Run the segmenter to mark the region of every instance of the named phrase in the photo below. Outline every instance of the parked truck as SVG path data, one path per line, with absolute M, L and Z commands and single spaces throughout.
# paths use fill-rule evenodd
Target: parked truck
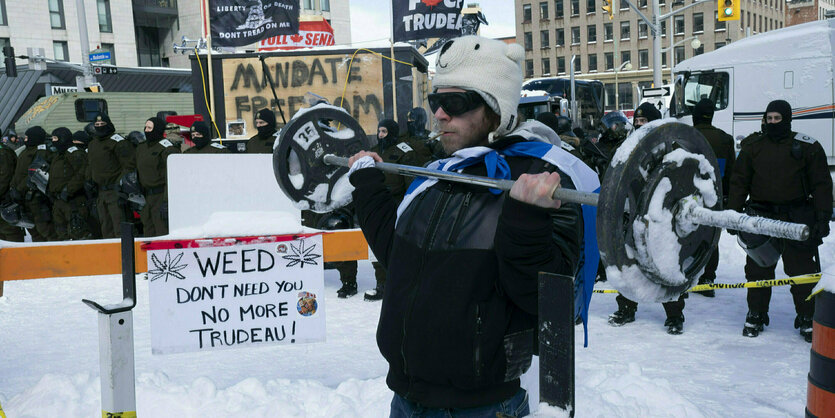
M 835 18 L 782 28 L 745 38 L 716 50 L 681 62 L 673 69 L 675 80 L 674 98 L 671 102 L 670 115 L 692 125 L 691 111 L 700 98 L 709 98 L 715 102 L 714 125 L 732 135 L 738 143 L 750 133 L 760 130 L 762 116 L 769 102 L 778 99 L 786 100 L 793 106 L 792 129 L 814 138 L 825 148 L 831 172 L 835 170 L 835 86 L 833 82 L 835 62 Z

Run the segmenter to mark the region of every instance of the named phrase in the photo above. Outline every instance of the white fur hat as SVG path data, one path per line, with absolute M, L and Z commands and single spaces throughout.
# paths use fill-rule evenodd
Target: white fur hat
M 490 141 L 509 133 L 516 127 L 518 121 L 517 112 L 523 78 L 521 65 L 524 59 L 524 49 L 518 44 L 507 44 L 502 41 L 471 35 L 452 39 L 442 47 L 436 61 L 436 73 L 432 82 L 434 88 L 460 88 L 478 92 L 485 100 L 490 108 L 500 116 L 501 121 L 499 127 L 490 134 Z

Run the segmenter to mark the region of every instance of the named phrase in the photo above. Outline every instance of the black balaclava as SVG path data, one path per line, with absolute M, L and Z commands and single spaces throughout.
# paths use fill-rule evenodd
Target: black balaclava
M 52 136 L 57 137 L 57 141 L 53 141 L 52 145 L 61 153 L 66 152 L 69 147 L 72 146 L 72 132 L 68 128 L 64 127 L 60 127 L 52 131 Z
M 558 119 L 556 115 L 549 111 L 544 112 L 540 113 L 536 116 L 536 120 L 544 124 L 550 128 L 556 133 L 558 133 Z
M 407 127 L 409 135 L 413 137 L 425 137 L 428 133 L 425 128 L 427 120 L 427 116 L 426 112 L 423 108 L 415 107 L 407 114 Z
M 265 108 L 257 112 L 256 119 L 260 119 L 266 122 L 268 124 L 261 127 L 257 127 L 258 135 L 261 139 L 266 139 L 271 136 L 276 132 L 276 121 L 274 112 L 269 109 Z
M 100 113 L 100 114 L 96 116 L 96 121 L 103 121 L 107 123 L 105 126 L 94 127 L 95 131 L 95 136 L 100 139 L 107 138 L 115 132 L 115 128 L 110 119 L 108 115 L 104 113 Z
M 791 132 L 791 126 L 792 114 L 791 105 L 784 100 L 774 100 L 768 104 L 767 108 L 765 113 L 774 112 L 780 113 L 782 117 L 781 123 L 765 123 L 765 132 L 771 139 L 779 139 L 788 136 Z
M 387 136 L 382 139 L 378 138 L 379 143 L 380 151 L 383 151 L 389 147 L 389 146 L 394 145 L 397 140 L 399 133 L 399 126 L 394 120 L 390 119 L 384 119 L 379 122 L 378 127 L 385 127 L 388 132 Z
M 165 123 L 163 120 L 157 117 L 152 117 L 147 120 L 153 123 L 153 129 L 149 132 L 144 132 L 146 140 L 151 143 L 156 142 L 164 138 Z
M 87 148 L 87 145 L 90 141 L 90 136 L 85 131 L 81 130 L 82 131 L 76 131 L 72 136 L 72 141 L 74 145 L 83 150 Z
M 29 128 L 25 131 L 25 135 L 24 144 L 28 147 L 36 147 L 45 143 L 47 135 L 46 131 L 42 127 L 38 126 L 34 126 Z
M 633 118 L 633 125 L 635 125 L 635 119 L 638 117 L 643 117 L 647 119 L 648 123 L 656 120 L 661 119 L 662 116 L 660 112 L 653 104 L 648 102 L 644 102 L 636 109 Z M 638 128 L 638 126 L 635 127 Z
M 693 119 L 693 125 L 703 123 L 711 124 L 715 110 L 715 106 L 713 101 L 707 98 L 703 98 L 695 105 L 692 113 Z
M 206 122 L 202 121 L 195 121 L 191 127 L 191 132 L 197 132 L 201 134 L 203 138 L 195 138 L 192 134 L 191 140 L 195 145 L 198 149 L 202 148 L 209 144 L 211 140 L 210 131 L 210 127 Z

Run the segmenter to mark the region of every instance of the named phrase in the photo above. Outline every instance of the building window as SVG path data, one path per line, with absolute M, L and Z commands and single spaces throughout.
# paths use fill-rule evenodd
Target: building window
M 4 25 L 2 26 L 8 25 L 8 20 L 6 10 L 5 0 L 0 0 L 0 25 Z
M 612 41 L 613 39 L 613 24 L 611 23 L 604 23 L 604 41 Z
M 529 59 L 528 58 L 525 62 L 525 78 L 529 78 L 533 77 L 533 60 Z
M 110 8 L 110 0 L 97 0 L 97 10 L 99 27 L 99 31 L 103 33 L 112 33 L 112 22 Z
M 715 31 L 722 31 L 726 30 L 726 22 L 724 21 L 719 21 L 718 18 L 718 13 L 719 12 L 715 13 L 716 20 L 715 21 Z M 744 28 L 745 19 L 744 21 L 745 15 L 742 13 L 740 13 L 741 20 L 740 24 L 740 28 Z
M 564 14 L 564 9 L 563 0 L 555 0 L 554 4 L 555 14 L 555 18 L 563 18 Z
M 114 44 L 104 43 L 101 44 L 101 49 L 107 52 L 109 52 L 111 57 L 109 61 L 109 64 L 114 65 L 116 65 L 116 61 L 115 46 Z
M 632 85 L 629 81 L 625 83 L 618 83 L 618 98 L 620 109 L 630 109 L 634 108 L 633 103 L 633 96 Z
M 587 14 L 592 14 L 596 12 L 596 0 L 587 0 Z
M 65 29 L 65 25 L 63 4 L 63 0 L 48 0 L 51 26 L 54 29 Z
M 716 42 L 714 48 L 716 50 L 717 50 L 722 47 L 725 46 L 726 43 L 724 42 Z
M 597 70 L 597 54 L 590 54 L 588 58 L 588 71 L 591 72 L 596 72 Z
M 622 40 L 626 40 L 630 39 L 630 21 L 624 21 L 620 22 L 621 35 L 620 39 Z
M 565 57 L 557 57 L 557 70 L 558 74 L 565 74 L 566 70 L 566 68 Z
M 693 16 L 693 33 L 702 33 L 704 30 L 704 18 L 703 13 L 694 13 Z
M 639 39 L 646 39 L 648 36 L 648 25 L 643 20 L 639 20 L 638 22 L 639 34 Z
M 524 44 L 525 50 L 529 51 L 533 49 L 532 42 L 532 33 L 530 32 L 525 32 L 524 35 Z
M 549 18 L 548 13 L 548 3 L 546 2 L 542 2 L 539 4 L 540 8 L 540 19 L 541 19 L 545 20 Z
M 580 43 L 581 42 L 580 37 L 580 28 L 578 27 L 572 27 L 571 29 L 572 45 L 575 45 Z
M 571 16 L 578 16 L 580 13 L 580 0 L 571 0 Z
M 700 47 L 694 50 L 694 56 L 700 55 L 704 53 L 704 45 L 701 45 Z
M 314 10 L 314 0 L 304 0 L 304 9 L 309 10 Z
M 590 24 L 587 28 L 587 42 L 590 43 L 595 43 L 596 41 L 596 25 L 594 24 Z
M 66 41 L 53 41 L 53 47 L 54 59 L 57 61 L 69 61 L 68 45 Z
M 683 15 L 678 15 L 674 16 L 674 34 L 677 35 L 683 35 L 685 32 L 685 19 Z
M 676 63 L 678 63 L 682 62 L 685 58 L 685 47 L 683 46 L 679 46 L 674 48 L 674 56 L 673 65 L 674 67 Z
M 320 0 L 320 3 L 321 11 L 328 12 L 330 11 L 330 0 Z
M 541 37 L 540 35 L 541 48 L 548 48 L 550 47 L 549 36 L 549 32 L 548 30 L 544 30 L 540 32 Z
M 639 0 L 638 2 L 639 8 L 646 8 L 648 3 L 648 1 L 646 0 Z
M 532 18 L 532 14 L 531 5 L 529 4 L 524 4 L 523 7 L 523 15 L 522 20 L 523 18 L 523 23 L 527 23 L 531 22 Z
M 643 50 L 639 50 L 639 67 L 643 69 L 644 68 L 648 68 L 649 66 L 649 59 L 648 50 L 646 49 L 641 49 Z
M 577 73 L 581 73 L 581 58 L 580 56 L 576 56 L 574 62 L 575 60 L 574 70 L 575 74 Z
M 614 56 L 612 52 L 607 52 L 605 53 L 604 54 L 605 66 L 605 70 L 608 71 L 613 71 L 614 69 Z
M 621 65 L 622 65 L 627 62 L 631 62 L 631 52 L 629 51 L 622 51 L 621 54 L 622 54 L 621 59 Z
M 620 10 L 628 10 L 629 8 L 628 2 L 624 0 L 620 0 Z
M 545 76 L 550 75 L 551 71 L 550 66 L 550 59 L 548 58 L 543 58 L 541 63 L 542 65 L 542 75 Z
M 604 87 L 605 95 L 604 99 L 605 103 L 605 110 L 609 111 L 610 110 L 615 110 L 615 88 L 614 84 L 605 84 Z
M 661 54 L 662 62 L 662 68 L 668 67 L 667 66 L 667 53 L 663 53 Z
M 555 42 L 556 42 L 555 46 L 564 46 L 565 44 L 565 40 L 564 29 L 560 28 L 561 29 L 556 29 L 556 38 Z
M 662 37 L 666 37 L 667 29 L 667 20 L 665 20 L 661 22 L 661 35 Z

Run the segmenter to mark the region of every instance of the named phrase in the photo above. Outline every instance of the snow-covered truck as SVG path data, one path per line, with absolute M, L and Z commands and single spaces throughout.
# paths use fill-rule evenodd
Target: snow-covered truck
M 713 124 L 732 135 L 738 142 L 751 133 L 760 130 L 761 119 L 768 102 L 781 98 L 789 102 L 793 107 L 792 129 L 816 138 L 826 150 L 830 167 L 835 169 L 835 85 L 833 81 L 835 62 L 835 18 L 783 28 L 745 38 L 716 50 L 683 61 L 674 67 L 675 86 L 674 97 L 671 103 L 670 115 L 692 124 L 691 110 L 701 98 L 708 97 L 716 103 Z

